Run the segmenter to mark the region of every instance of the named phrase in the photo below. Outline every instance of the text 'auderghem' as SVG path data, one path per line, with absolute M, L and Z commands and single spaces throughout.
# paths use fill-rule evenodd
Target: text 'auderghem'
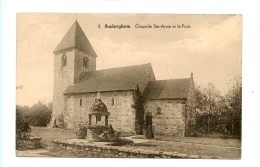
M 108 25 L 110 24 L 106 24 L 105 23 L 104 28 L 119 28 L 117 29 L 126 28 L 130 28 L 130 25 L 125 25 L 121 24 L 117 25 L 113 24 Z M 102 28 L 99 23 L 98 28 Z

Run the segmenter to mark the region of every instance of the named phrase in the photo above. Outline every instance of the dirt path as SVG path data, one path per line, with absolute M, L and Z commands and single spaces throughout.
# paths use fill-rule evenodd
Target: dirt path
M 30 150 L 22 151 L 16 150 L 16 156 L 19 157 L 47 157 L 47 155 L 43 155 L 43 153 L 45 153 L 49 151 L 46 149 L 38 149 L 36 150 Z
M 173 141 L 175 143 L 181 143 L 193 145 L 198 145 L 209 146 L 213 147 L 212 146 L 214 147 L 225 148 L 238 149 L 242 149 L 238 147 L 221 146 L 208 144 L 204 144 L 196 143 L 185 142 Z M 170 142 L 168 141 L 160 141 L 163 142 Z
M 178 143 L 190 145 L 200 145 L 214 147 L 225 148 L 238 149 L 242 149 L 239 147 L 234 147 L 226 146 L 222 146 L 210 144 L 193 143 L 189 142 L 173 141 L 169 141 L 157 140 L 153 140 L 156 142 L 162 143 L 169 142 L 174 143 Z M 123 138 L 131 140 L 135 143 L 139 143 L 148 142 L 152 140 L 144 139 L 137 139 L 133 137 L 138 137 L 136 136 L 131 136 L 129 137 L 123 137 Z

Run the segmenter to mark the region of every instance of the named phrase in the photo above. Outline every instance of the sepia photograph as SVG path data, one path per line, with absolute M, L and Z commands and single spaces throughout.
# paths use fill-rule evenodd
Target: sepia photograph
M 242 14 L 107 14 L 85 13 L 16 13 L 16 111 L 15 152 L 17 157 L 117 158 L 224 159 L 241 159 L 242 115 Z

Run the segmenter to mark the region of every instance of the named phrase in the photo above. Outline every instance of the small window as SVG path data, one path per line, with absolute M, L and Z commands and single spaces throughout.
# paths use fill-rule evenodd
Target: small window
M 88 69 L 89 61 L 87 57 L 84 57 L 83 60 L 83 67 Z
M 62 57 L 62 67 L 66 66 L 67 64 L 67 57 L 65 53 Z
M 80 106 L 82 106 L 82 99 L 80 99 Z
M 111 98 L 111 106 L 114 106 L 114 98 Z
M 161 114 L 161 108 L 159 106 L 157 109 L 157 114 Z

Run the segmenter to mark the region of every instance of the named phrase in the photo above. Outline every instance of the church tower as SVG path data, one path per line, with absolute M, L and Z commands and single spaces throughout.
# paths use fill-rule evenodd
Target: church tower
M 54 80 L 53 103 L 53 111 L 51 121 L 48 127 L 53 127 L 55 121 L 57 126 L 62 126 L 60 120 L 65 110 L 65 98 L 62 92 L 70 85 L 75 84 L 80 77 L 85 73 L 89 71 L 96 71 L 96 58 L 97 56 L 89 41 L 84 33 L 82 29 L 77 21 L 74 23 L 58 45 L 54 51 Z

